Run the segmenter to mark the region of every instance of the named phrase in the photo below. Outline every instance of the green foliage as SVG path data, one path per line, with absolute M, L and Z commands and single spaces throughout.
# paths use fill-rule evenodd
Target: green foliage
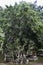
M 20 4 L 15 3 L 15 5 L 13 6 L 9 5 L 11 6 L 5 6 L 7 7 L 3 10 L 4 9 L 0 10 L 0 25 L 1 29 L 0 27 L 0 33 L 2 31 L 4 35 L 4 41 L 3 39 L 4 43 L 3 46 L 4 52 L 10 51 L 10 52 L 14 51 L 13 52 L 16 50 L 22 50 L 27 52 L 27 51 L 32 49 L 37 50 L 40 48 L 43 48 L 43 20 L 42 22 L 43 17 L 42 12 L 43 14 L 43 10 L 40 11 L 35 8 L 35 5 L 31 4 L 33 5 L 31 5 L 25 2 L 21 2 Z

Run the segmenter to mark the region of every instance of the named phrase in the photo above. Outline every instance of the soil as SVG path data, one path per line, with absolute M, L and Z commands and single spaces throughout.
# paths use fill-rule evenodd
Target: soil
M 29 63 L 29 65 L 43 65 L 43 63 Z
M 29 63 L 29 65 L 43 65 L 43 63 Z M 0 65 L 10 65 L 9 63 L 0 63 Z M 13 65 L 11 64 L 11 65 Z

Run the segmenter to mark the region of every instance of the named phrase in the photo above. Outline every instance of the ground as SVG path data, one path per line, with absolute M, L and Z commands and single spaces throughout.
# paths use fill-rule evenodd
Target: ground
M 27 64 L 30 65 L 43 65 L 43 63 L 29 63 L 31 64 Z M 8 63 L 0 63 L 0 65 L 11 65 Z M 13 65 L 13 64 L 12 63 L 12 65 Z
M 43 65 L 43 63 L 30 63 L 30 65 Z

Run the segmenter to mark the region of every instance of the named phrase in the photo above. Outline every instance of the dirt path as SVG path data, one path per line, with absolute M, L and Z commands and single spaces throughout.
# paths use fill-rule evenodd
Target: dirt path
M 7 63 L 0 63 L 0 65 L 10 65 Z
M 31 63 L 28 65 L 43 65 L 43 64 L 39 63 Z M 10 64 L 4 63 L 0 63 L 0 65 L 8 65 Z
M 0 63 L 0 65 L 6 65 L 8 64 Z
M 43 65 L 43 63 L 30 63 L 30 65 Z

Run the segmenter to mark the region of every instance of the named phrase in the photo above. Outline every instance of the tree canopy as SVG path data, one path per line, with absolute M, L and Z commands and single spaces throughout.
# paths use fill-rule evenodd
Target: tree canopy
M 10 53 L 13 52 L 14 54 L 14 51 L 19 50 L 17 51 L 21 51 L 21 50 L 26 52 L 32 49 L 36 50 L 36 51 L 41 48 L 43 48 L 43 7 L 39 7 L 34 5 L 35 4 L 31 4 L 24 2 L 20 2 L 18 5 L 16 2 L 14 6 L 9 5 L 11 6 L 7 6 L 7 4 L 5 9 L 1 8 L 0 9 L 0 45 L 2 40 L 3 42 L 3 48 L 4 52 L 6 52 L 10 51 Z

